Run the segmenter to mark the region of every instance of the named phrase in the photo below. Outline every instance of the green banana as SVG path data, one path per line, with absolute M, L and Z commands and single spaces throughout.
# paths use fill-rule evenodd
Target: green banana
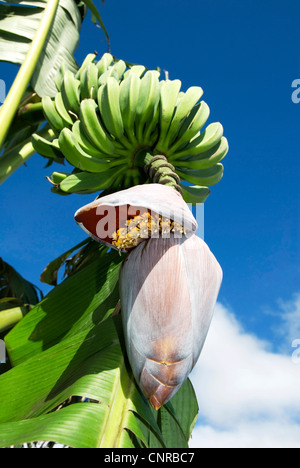
M 143 78 L 141 79 L 139 96 L 137 105 L 136 110 L 136 119 L 135 123 L 137 139 L 140 144 L 144 144 L 144 133 L 146 130 L 147 125 L 153 123 L 153 119 L 157 114 L 156 112 L 159 104 L 160 94 L 160 89 L 158 76 L 156 71 L 147 71 Z
M 177 136 L 174 142 L 170 142 L 170 147 L 168 150 L 168 154 L 171 155 L 175 153 L 178 149 L 180 150 L 182 146 L 187 144 L 191 140 L 198 134 L 206 122 L 210 114 L 210 110 L 207 104 L 203 101 L 195 106 L 188 116 L 184 119 L 181 125 Z
M 180 184 L 180 185 L 182 192 L 182 196 L 186 203 L 199 204 L 200 204 L 204 203 L 210 194 L 210 190 L 208 187 L 202 186 L 189 186 L 182 184 Z
M 162 151 L 163 149 L 163 143 L 165 139 L 173 117 L 177 101 L 181 86 L 181 80 L 168 80 L 161 82 L 160 93 L 160 106 L 161 110 L 160 115 L 160 137 L 157 146 L 158 151 L 161 151 L 160 145 L 162 145 Z
M 110 169 L 105 172 L 100 174 L 92 174 L 85 172 L 70 175 L 62 180 L 60 187 L 61 190 L 66 193 L 92 193 L 101 190 L 105 190 L 109 188 L 124 169 L 120 169 L 116 171 L 115 169 Z
M 94 62 L 96 57 L 96 54 L 92 53 L 89 53 L 85 58 L 81 66 L 77 72 L 75 76 L 75 78 L 80 80 L 81 78 L 81 74 L 82 74 L 84 70 L 89 64 Z
M 80 82 L 80 91 L 81 99 L 91 98 L 95 100 L 97 98 L 98 86 L 98 74 L 99 72 L 97 66 L 93 63 L 91 63 L 87 65 L 87 66 L 83 71 L 81 75 Z
M 185 147 L 174 154 L 171 153 L 171 157 L 168 152 L 168 154 L 170 161 L 175 161 L 185 156 L 190 156 L 197 155 L 206 151 L 210 149 L 219 143 L 223 135 L 223 126 L 219 123 L 212 123 L 206 128 L 204 132 L 198 135 L 191 140 Z
M 60 183 L 71 174 L 67 173 L 63 173 L 53 172 L 50 177 L 46 177 L 48 180 L 52 185 L 51 192 L 56 194 L 63 195 L 69 195 L 69 194 L 64 192 L 61 190 L 60 189 Z
M 32 137 L 32 144 L 35 150 L 43 156 L 54 159 L 63 159 L 63 155 L 58 145 L 57 140 L 51 141 L 48 140 L 42 137 L 37 134 L 33 134 Z
M 66 71 L 64 63 L 62 62 L 59 70 L 58 73 L 56 73 L 54 81 L 55 81 L 55 84 L 58 91 L 59 92 L 61 91 L 61 87 L 64 75 Z
M 113 65 L 109 67 L 107 71 L 100 76 L 98 82 L 99 86 L 102 85 L 106 84 L 108 78 L 112 77 L 114 78 L 118 81 L 120 81 L 126 69 L 126 64 L 124 61 L 120 60 Z
M 86 136 L 84 132 L 82 122 L 78 119 L 73 125 L 72 129 L 72 133 L 73 133 L 78 143 L 83 149 L 85 152 L 94 157 L 97 158 L 106 160 L 109 156 L 109 155 L 103 152 L 102 152 L 91 143 L 91 142 Z
M 58 112 L 55 105 L 54 101 L 52 101 L 51 97 L 45 95 L 42 99 L 43 110 L 45 117 L 53 130 L 56 134 L 60 134 L 58 133 L 65 127 L 65 123 L 64 121 Z
M 96 110 L 96 104 L 94 100 L 90 99 L 86 99 L 81 102 L 80 111 L 80 118 L 82 125 L 83 130 L 86 136 L 96 148 L 97 148 L 102 152 L 106 153 L 113 156 L 116 150 L 113 141 L 107 133 L 101 123 L 98 117 Z
M 188 91 L 179 97 L 174 115 L 167 133 L 164 140 L 160 142 L 160 147 L 164 147 L 165 152 L 170 145 L 176 138 L 178 134 L 180 128 L 183 122 L 186 118 L 191 112 L 198 102 L 202 96 L 203 92 L 202 88 L 198 87 L 192 87 L 187 90 Z
M 192 156 L 186 156 L 179 159 L 174 162 L 176 168 L 184 167 L 192 169 L 203 169 L 208 168 L 213 166 L 219 162 L 225 157 L 229 150 L 227 138 L 223 137 L 219 143 L 208 150 L 199 154 Z
M 49 178 L 48 179 L 51 183 L 55 185 L 59 185 L 64 179 L 70 175 L 70 173 L 65 173 L 53 172 Z
M 121 82 L 120 87 L 120 96 L 119 94 L 120 109 L 125 131 L 127 135 L 132 142 L 137 142 L 135 135 L 134 129 L 134 125 L 136 114 L 136 110 L 138 102 L 141 81 L 139 77 L 135 74 L 130 74 L 126 79 Z
M 124 80 L 132 76 L 133 75 L 138 76 L 136 77 L 141 78 L 146 69 L 147 68 L 141 65 L 134 65 L 124 73 L 124 77 L 123 78 Z
M 118 81 L 114 77 L 109 77 L 106 83 L 103 87 L 99 88 L 98 97 L 98 102 L 100 114 L 105 126 L 110 134 L 112 135 L 120 141 L 124 140 L 124 126 L 121 113 L 119 95 L 120 97 L 120 89 Z
M 121 80 L 127 67 L 126 64 L 123 60 L 118 60 L 112 67 L 112 75 L 110 76 L 114 76 L 119 82 Z
M 153 118 L 147 124 L 144 130 L 143 140 L 143 144 L 147 146 L 153 147 L 156 146 L 156 142 L 158 141 L 159 135 L 159 124 L 160 110 L 159 101 L 158 104 L 154 110 Z
M 102 57 L 97 63 L 96 65 L 98 69 L 99 75 L 99 76 L 105 73 L 113 61 L 113 56 L 109 53 L 105 53 Z
M 109 167 L 108 163 L 111 161 L 109 159 L 105 160 L 101 160 L 92 156 L 86 152 L 82 148 L 77 141 L 73 133 L 69 129 L 65 128 L 61 132 L 59 136 L 59 145 L 65 157 L 70 164 L 84 171 L 95 173 L 105 172 Z
M 72 72 L 68 70 L 64 75 L 61 88 L 61 93 L 63 102 L 66 109 L 70 111 L 76 115 L 78 115 L 80 107 L 80 81 L 76 79 Z
M 61 93 L 57 93 L 55 97 L 55 106 L 57 110 L 57 111 L 63 120 L 64 122 L 64 126 L 70 128 L 72 127 L 73 123 L 71 116 L 65 106 L 62 98 L 62 94 Z
M 180 172 L 177 168 L 176 172 L 182 179 L 187 181 L 193 184 L 203 186 L 209 186 L 214 185 L 220 181 L 223 175 L 223 166 L 220 162 L 212 167 L 205 169 L 200 169 L 198 170 L 181 168 Z

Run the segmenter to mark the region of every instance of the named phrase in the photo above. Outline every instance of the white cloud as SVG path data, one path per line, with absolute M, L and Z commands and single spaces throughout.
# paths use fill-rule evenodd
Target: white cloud
M 201 422 L 195 427 L 190 447 L 264 447 L 268 448 L 285 447 L 300 447 L 300 364 L 296 365 L 292 360 L 292 347 L 290 355 L 284 355 L 272 353 L 270 344 L 244 331 L 233 314 L 222 305 L 217 304 L 215 316 L 204 348 L 198 363 L 191 376 L 197 395 L 200 411 Z M 292 323 L 299 324 L 294 318 L 288 321 L 290 328 Z
M 292 342 L 296 339 L 300 339 L 300 294 L 296 294 L 291 301 L 285 302 L 281 300 L 279 302 L 280 311 L 279 315 L 283 323 L 278 332 L 283 338 L 283 342 L 281 348 L 282 351 L 287 348 L 290 347 Z
M 191 440 L 189 446 L 192 448 L 200 447 L 198 448 L 300 448 L 300 426 L 294 423 L 288 422 L 283 422 L 274 420 L 269 422 L 262 421 L 258 423 L 243 423 L 234 428 L 219 430 L 211 426 L 196 426 Z

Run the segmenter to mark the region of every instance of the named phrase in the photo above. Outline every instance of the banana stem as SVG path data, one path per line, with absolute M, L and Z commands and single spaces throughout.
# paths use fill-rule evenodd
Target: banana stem
M 7 330 L 11 328 L 15 325 L 28 313 L 28 309 L 25 307 L 18 307 L 9 309 L 6 310 L 0 311 L 0 332 L 6 331 Z
M 32 42 L 30 48 L 22 65 L 5 100 L 5 101 L 0 110 L 0 149 L 2 146 L 6 136 L 19 105 L 36 66 L 46 40 L 49 31 L 52 25 L 59 2 L 59 0 L 48 0 L 39 26 Z
M 152 155 L 151 153 L 147 153 L 144 158 L 144 169 L 149 178 L 152 183 L 158 183 L 162 184 L 167 185 L 182 193 L 180 185 L 180 177 L 176 174 L 174 166 L 169 163 L 167 157 L 163 155 Z
M 16 148 L 9 151 L 0 156 L 0 185 L 10 176 L 22 165 L 36 152 L 33 146 L 31 141 L 31 137 L 30 137 Z M 55 137 L 54 133 L 47 124 L 41 131 L 37 132 L 37 134 L 50 141 Z

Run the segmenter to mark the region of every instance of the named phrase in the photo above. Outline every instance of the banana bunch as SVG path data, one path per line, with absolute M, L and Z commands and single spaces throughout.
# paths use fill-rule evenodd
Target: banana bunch
M 200 87 L 191 87 L 185 92 L 181 91 L 181 82 L 177 80 L 160 80 L 160 72 L 156 70 L 148 70 L 142 65 L 128 65 L 122 60 L 117 61 L 108 52 L 96 63 L 96 54 L 89 54 L 75 75 L 62 67 L 55 81 L 58 92 L 54 99 L 46 96 L 42 100 L 44 114 L 54 133 L 53 141 L 48 141 L 33 134 L 33 144 L 36 151 L 45 156 L 56 159 L 64 158 L 75 168 L 72 174 L 63 173 L 60 180 L 56 172 L 50 179 L 54 185 L 53 190 L 59 193 L 91 193 L 98 190 L 118 190 L 146 182 L 143 160 L 139 155 L 147 152 L 154 155 L 164 155 L 182 181 L 190 182 L 192 186 L 181 184 L 183 196 L 187 202 L 203 202 L 209 194 L 208 187 L 219 182 L 223 173 L 223 167 L 220 162 L 228 152 L 228 142 L 223 136 L 222 124 L 217 123 L 209 124 L 203 132 L 202 130 L 209 116 L 209 107 L 201 99 L 203 92 Z

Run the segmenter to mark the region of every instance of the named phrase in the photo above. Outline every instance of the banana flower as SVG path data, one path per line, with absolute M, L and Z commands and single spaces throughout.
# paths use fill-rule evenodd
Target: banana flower
M 143 393 L 154 408 L 158 409 L 174 395 L 186 379 L 197 361 L 205 341 L 212 318 L 213 312 L 222 280 L 222 269 L 204 241 L 195 235 L 197 224 L 191 212 L 179 193 L 169 187 L 158 184 L 149 184 L 135 187 L 101 198 L 77 211 L 75 218 L 79 225 L 95 239 L 121 251 L 130 251 L 123 263 L 120 272 L 120 294 L 122 319 L 127 352 L 134 376 Z
M 102 197 L 78 210 L 75 214 L 75 219 L 82 229 L 97 241 L 111 247 L 125 252 L 129 250 L 150 237 L 168 236 L 168 231 L 174 231 L 178 228 L 188 234 L 197 231 L 197 223 L 187 205 L 179 193 L 170 187 L 159 184 L 149 184 L 137 186 Z M 170 219 L 172 223 L 168 226 Z M 181 233 L 177 233 L 181 238 Z

